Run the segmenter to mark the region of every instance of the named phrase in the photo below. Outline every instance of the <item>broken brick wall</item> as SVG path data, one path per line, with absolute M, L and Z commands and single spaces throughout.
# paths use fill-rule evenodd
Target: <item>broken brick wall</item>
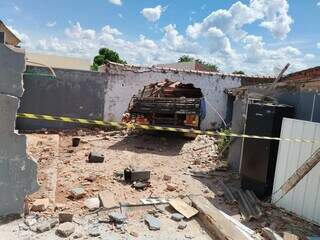
M 37 173 L 37 165 L 33 160 L 29 159 L 26 153 L 26 136 L 15 133 L 15 122 L 17 110 L 19 106 L 19 98 L 23 95 L 22 77 L 25 67 L 25 54 L 22 49 L 10 47 L 0 43 L 0 130 L 0 216 L 11 214 L 23 213 L 24 202 L 25 196 L 34 192 L 38 189 L 36 177 Z
M 144 86 L 163 81 L 167 79 L 171 81 L 178 81 L 185 84 L 193 84 L 195 88 L 200 88 L 204 96 L 211 106 L 206 103 L 206 116 L 201 125 L 201 129 L 205 130 L 206 129 L 218 128 L 222 125 L 222 121 L 213 108 L 214 108 L 221 114 L 224 119 L 226 118 L 228 96 L 224 93 L 225 89 L 241 86 L 241 78 L 230 75 L 226 75 L 214 73 L 210 73 L 183 71 L 155 68 L 139 67 L 124 65 L 119 65 L 111 63 L 106 66 L 107 75 L 105 101 L 104 120 L 107 121 L 121 121 L 123 113 L 127 110 L 130 101 L 134 94 L 137 94 L 139 90 L 142 90 Z

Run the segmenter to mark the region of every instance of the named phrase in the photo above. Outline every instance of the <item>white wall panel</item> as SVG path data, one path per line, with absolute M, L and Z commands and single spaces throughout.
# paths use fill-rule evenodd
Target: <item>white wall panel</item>
M 320 143 L 303 143 L 284 141 L 280 141 L 276 168 L 272 200 L 276 205 L 296 214 L 306 219 L 314 222 L 320 225 L 320 163 L 308 173 L 288 194 L 278 201 L 280 192 L 276 192 L 300 166 L 320 147 Z M 320 141 L 320 124 L 317 123 L 285 118 L 282 123 L 281 138 L 297 138 Z

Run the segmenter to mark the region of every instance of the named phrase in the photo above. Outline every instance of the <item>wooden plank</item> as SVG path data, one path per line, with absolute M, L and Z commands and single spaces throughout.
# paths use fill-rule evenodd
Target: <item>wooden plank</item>
M 180 198 L 176 198 L 169 201 L 169 204 L 176 210 L 188 219 L 198 214 L 198 210 L 192 207 L 185 202 L 181 199 Z
M 213 235 L 214 239 L 218 239 L 225 240 L 225 239 L 232 240 L 250 240 L 255 239 L 251 235 L 244 231 L 226 217 L 212 204 L 203 196 L 189 196 L 194 206 L 199 212 L 199 217 L 201 221 L 207 229 L 207 231 Z
M 107 191 L 102 191 L 104 192 L 99 192 L 99 198 L 101 202 L 103 207 L 108 209 L 115 208 L 119 207 L 119 203 L 115 201 L 114 196 L 115 195 L 111 192 Z
M 297 236 L 293 234 L 288 232 L 284 232 L 284 238 L 282 239 L 287 240 L 298 240 L 301 239 Z

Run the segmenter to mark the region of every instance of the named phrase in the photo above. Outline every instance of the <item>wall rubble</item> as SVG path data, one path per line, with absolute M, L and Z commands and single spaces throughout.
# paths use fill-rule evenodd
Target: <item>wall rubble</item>
M 28 158 L 26 151 L 26 136 L 15 133 L 15 122 L 17 110 L 19 106 L 19 99 L 23 93 L 22 77 L 25 67 L 25 55 L 23 50 L 17 48 L 13 48 L 0 43 L 0 131 L 0 216 L 11 214 L 18 214 L 23 212 L 24 202 L 26 195 L 33 193 L 39 188 L 36 180 L 37 172 L 37 164 L 32 160 Z

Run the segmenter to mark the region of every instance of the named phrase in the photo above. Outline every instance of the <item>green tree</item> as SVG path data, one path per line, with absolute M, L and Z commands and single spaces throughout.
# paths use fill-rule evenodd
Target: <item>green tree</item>
M 188 55 L 185 55 L 181 56 L 178 60 L 178 62 L 181 62 L 179 63 L 184 62 L 192 62 L 196 60 L 192 57 Z
M 241 71 L 234 71 L 233 74 L 244 75 L 245 75 L 245 72 L 240 70 Z
M 95 56 L 93 62 L 93 66 L 92 64 L 91 68 L 93 71 L 97 71 L 99 66 L 103 65 L 107 60 L 112 62 L 124 64 L 128 63 L 120 58 L 118 53 L 110 49 L 106 48 L 101 48 L 99 51 L 99 55 Z

